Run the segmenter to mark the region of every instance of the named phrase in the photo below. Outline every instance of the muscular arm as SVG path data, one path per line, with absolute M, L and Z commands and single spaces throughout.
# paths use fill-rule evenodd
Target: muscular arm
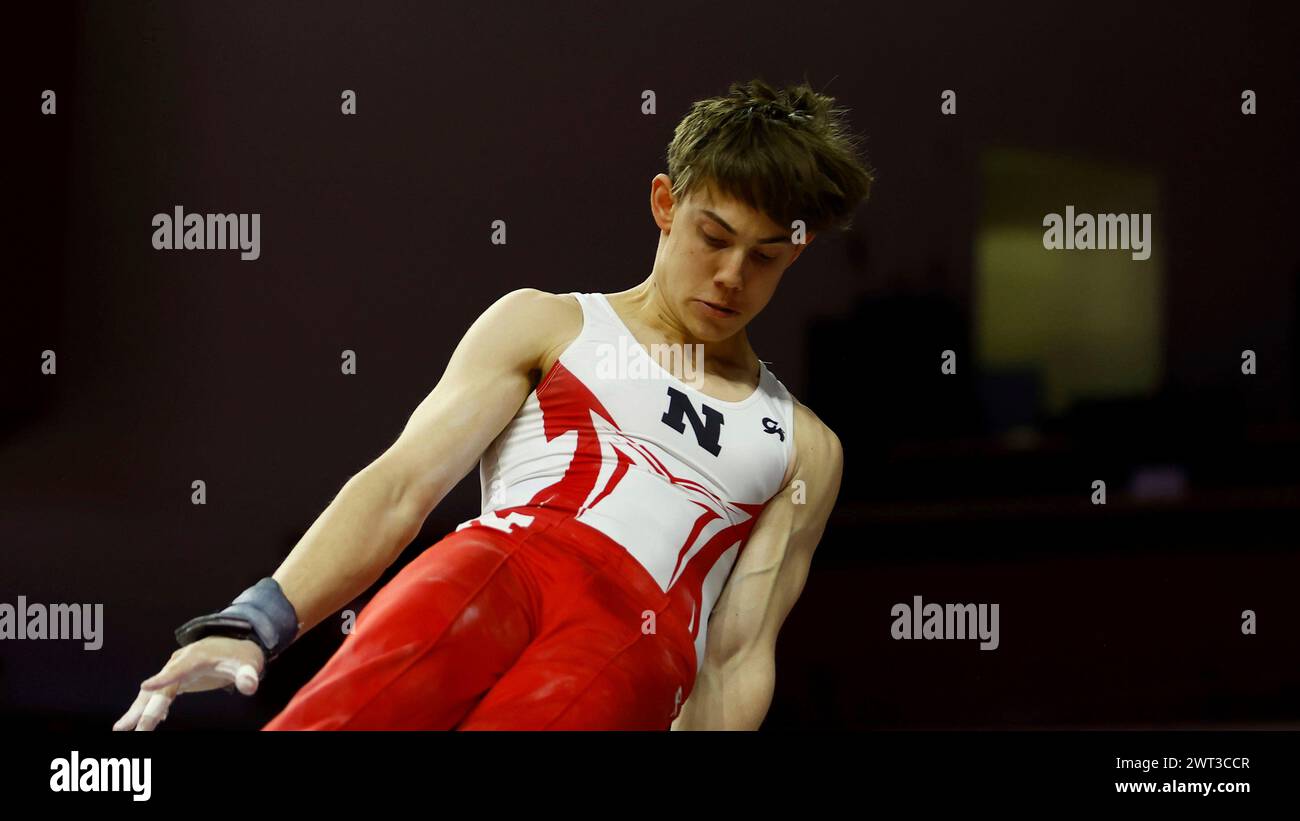
M 300 633 L 309 630 L 371 585 L 417 533 L 428 514 L 466 473 L 523 404 L 540 372 L 581 328 L 580 308 L 569 298 L 525 288 L 502 297 L 475 321 L 453 353 L 441 380 L 415 411 L 396 441 L 369 465 L 350 479 L 273 574 L 298 616 Z M 176 651 L 160 671 L 142 683 L 135 701 L 113 726 L 115 731 L 154 730 L 166 717 L 172 701 L 182 692 L 198 692 L 232 684 L 245 694 L 255 693 L 267 660 L 259 642 L 211 634 Z
M 838 492 L 842 470 L 842 451 L 838 438 L 801 404 L 796 408 L 795 435 L 795 470 L 785 488 L 765 507 L 710 616 L 705 657 L 691 694 L 671 729 L 758 729 L 768 711 L 775 685 L 775 649 L 778 632 L 804 587 L 814 550 L 820 540 Z
M 484 450 L 513 417 L 530 392 L 541 365 L 554 346 L 565 323 L 565 298 L 527 288 L 504 295 L 474 322 L 452 354 L 442 378 L 414 412 L 397 440 L 378 458 L 350 479 L 301 539 L 273 575 L 297 611 L 303 634 L 370 586 L 416 535 L 430 512 L 474 466 Z

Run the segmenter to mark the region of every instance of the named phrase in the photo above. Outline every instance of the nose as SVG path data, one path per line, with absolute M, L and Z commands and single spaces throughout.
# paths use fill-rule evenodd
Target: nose
M 720 287 L 731 290 L 739 290 L 743 288 L 744 284 L 743 257 L 731 256 L 723 267 L 715 274 L 714 281 Z

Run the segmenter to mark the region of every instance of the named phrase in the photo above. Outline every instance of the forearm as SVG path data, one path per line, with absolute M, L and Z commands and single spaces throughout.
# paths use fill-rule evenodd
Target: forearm
M 775 666 L 770 654 L 756 654 L 719 665 L 706 663 L 700 670 L 690 696 L 672 725 L 671 730 L 757 730 L 761 725 L 770 707 L 775 685 Z
M 399 484 L 389 480 L 382 470 L 372 465 L 349 480 L 300 540 L 273 575 L 294 607 L 302 626 L 300 636 L 338 610 L 372 585 L 418 533 L 427 511 L 417 509 L 404 497 Z

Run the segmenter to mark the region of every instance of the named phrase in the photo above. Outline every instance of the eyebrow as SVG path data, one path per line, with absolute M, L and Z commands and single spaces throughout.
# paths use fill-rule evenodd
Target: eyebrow
M 733 234 L 739 233 L 717 214 L 710 210 L 706 209 L 701 209 L 702 213 L 716 222 L 729 232 Z M 792 244 L 789 235 L 784 234 L 758 240 L 759 244 L 764 244 L 781 243 Z

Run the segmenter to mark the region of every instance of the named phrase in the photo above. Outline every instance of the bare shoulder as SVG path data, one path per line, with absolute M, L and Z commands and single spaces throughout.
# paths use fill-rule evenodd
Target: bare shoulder
M 838 436 L 807 406 L 795 399 L 794 417 L 794 463 L 792 475 L 815 481 L 838 483 L 843 465 L 843 449 Z
M 509 292 L 499 298 L 491 308 L 509 314 L 512 319 L 529 322 L 532 326 L 559 327 L 572 324 L 575 320 L 580 327 L 582 312 L 576 298 L 569 294 L 556 294 L 533 288 L 521 288 Z
M 513 335 L 528 336 L 537 351 L 538 370 L 544 374 L 568 345 L 581 332 L 583 321 L 582 310 L 576 298 L 570 294 L 556 294 L 533 288 L 520 288 L 507 293 L 498 299 L 488 311 L 498 314 L 503 329 Z

